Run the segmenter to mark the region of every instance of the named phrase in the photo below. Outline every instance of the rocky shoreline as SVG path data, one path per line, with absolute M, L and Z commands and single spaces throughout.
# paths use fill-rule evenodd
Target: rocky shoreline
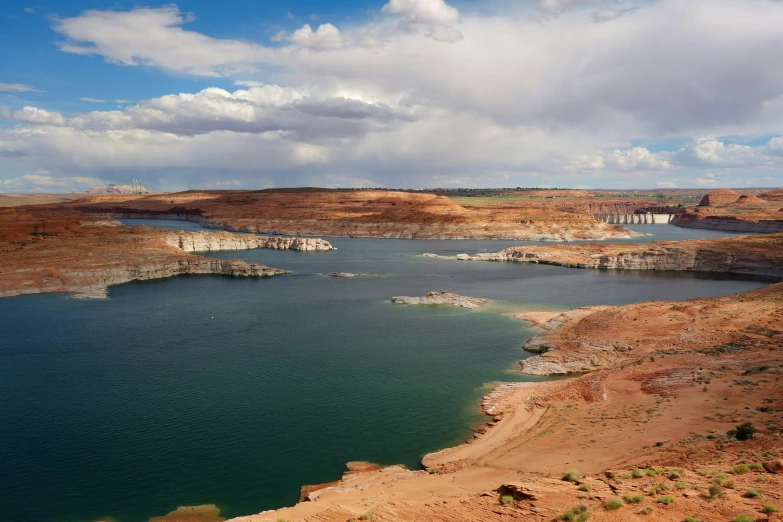
M 586 244 L 565 246 L 559 245 L 539 247 L 512 247 L 496 253 L 461 254 L 454 256 L 443 256 L 427 253 L 421 255 L 431 258 L 468 261 L 514 262 L 544 264 L 575 268 L 617 270 L 656 270 L 713 272 L 754 275 L 783 278 L 783 233 L 741 238 L 728 238 L 711 240 L 659 241 L 647 244 L 607 245 Z
M 334 249 L 329 242 L 319 238 L 269 237 L 223 232 L 195 232 L 173 231 L 149 227 L 126 227 L 115 221 L 68 212 L 54 212 L 22 209 L 0 212 L 0 224 L 4 224 L 0 238 L 0 298 L 43 293 L 70 293 L 74 299 L 101 299 L 107 297 L 109 287 L 133 281 L 166 278 L 186 274 L 211 274 L 238 277 L 266 277 L 291 273 L 290 271 L 235 259 L 225 260 L 193 255 L 192 252 L 229 251 L 262 248 L 323 252 Z

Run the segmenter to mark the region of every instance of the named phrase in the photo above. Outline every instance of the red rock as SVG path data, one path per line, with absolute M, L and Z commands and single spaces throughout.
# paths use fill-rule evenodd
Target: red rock
M 783 458 L 763 463 L 763 467 L 767 472 L 775 474 L 779 474 L 783 473 Z

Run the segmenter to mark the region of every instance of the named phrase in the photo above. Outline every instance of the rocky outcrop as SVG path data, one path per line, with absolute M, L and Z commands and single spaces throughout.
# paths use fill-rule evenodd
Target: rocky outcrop
M 473 309 L 484 306 L 489 300 L 479 298 L 464 296 L 448 292 L 429 292 L 426 296 L 420 297 L 397 296 L 390 299 L 394 303 L 403 304 L 412 306 L 421 305 L 445 305 Z
M 725 188 L 719 188 L 710 192 L 703 197 L 698 206 L 724 206 L 733 204 L 740 198 L 740 194 L 731 189 Z
M 269 249 L 307 251 L 326 251 L 333 250 L 332 245 L 327 241 L 317 238 L 312 238 L 269 236 L 259 236 L 248 234 L 234 234 L 226 232 L 196 232 L 174 231 L 167 234 L 165 238 L 166 243 L 186 252 L 200 252 L 257 249 Z
M 327 274 L 329 277 L 342 278 L 370 277 L 381 277 L 386 274 L 380 273 L 361 273 L 339 272 L 331 272 Z
M 188 252 L 231 250 L 258 248 L 286 249 L 302 251 L 325 251 L 333 249 L 328 242 L 318 238 L 269 237 L 223 232 L 194 232 L 172 231 L 149 227 L 125 227 L 117 222 L 100 217 L 86 217 L 72 210 L 64 211 L 22 209 L 0 211 L 0 297 L 55 292 L 68 292 L 75 298 L 85 299 L 106 298 L 108 287 L 132 281 L 165 278 L 183 274 L 215 274 L 242 277 L 264 277 L 291 272 L 241 260 L 214 259 L 190 254 Z
M 220 228 L 233 231 L 304 236 L 327 236 L 417 239 L 513 239 L 537 241 L 562 241 L 631 238 L 640 235 L 623 227 L 606 224 L 583 212 L 564 212 L 541 207 L 543 199 L 529 208 L 510 208 L 495 206 L 466 208 L 446 197 L 430 194 L 387 191 L 353 191 L 291 190 L 287 191 L 263 191 L 202 194 L 192 198 L 186 193 L 144 196 L 131 198 L 87 197 L 72 203 L 74 208 L 93 215 L 118 218 L 176 219 L 195 221 L 208 228 Z
M 751 219 L 747 216 L 725 215 L 717 215 L 701 216 L 690 213 L 685 213 L 672 219 L 671 224 L 679 227 L 732 232 L 749 233 L 770 234 L 783 233 L 783 214 L 778 213 L 779 217 L 773 214 L 774 219 Z
M 462 254 L 454 256 L 440 256 L 433 254 L 422 254 L 427 257 L 468 261 L 516 262 L 546 264 L 576 268 L 638 270 L 694 271 L 748 274 L 783 278 L 783 234 L 742 238 L 729 238 L 713 240 L 693 240 L 678 242 L 664 241 L 647 244 L 615 245 L 601 245 L 587 244 L 570 246 L 512 247 L 496 253 Z

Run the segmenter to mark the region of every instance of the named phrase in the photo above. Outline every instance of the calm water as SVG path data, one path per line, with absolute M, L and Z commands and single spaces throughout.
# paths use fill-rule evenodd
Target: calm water
M 59 294 L 0 299 L 0 461 L 2 520 L 10 522 L 88 521 L 111 516 L 122 522 L 144 521 L 184 505 L 217 503 L 225 517 L 247 514 L 296 502 L 300 486 L 338 479 L 347 460 L 416 465 L 423 453 L 460 442 L 481 419 L 476 406 L 487 382 L 521 378 L 506 372 L 524 355 L 519 346 L 532 332 L 498 311 L 518 307 L 566 307 L 726 294 L 755 288 L 765 283 L 682 274 L 614 273 L 517 264 L 456 262 L 419 257 L 420 252 L 453 253 L 497 250 L 520 242 L 363 240 L 331 238 L 339 250 L 322 254 L 264 250 L 218 253 L 214 257 L 246 259 L 293 270 L 296 274 L 259 280 L 211 276 L 189 276 L 113 287 L 108 301 L 75 301 Z M 430 290 L 448 290 L 498 301 L 485 311 L 393 306 L 388 299 L 395 295 L 421 295 Z M 647 226 L 659 235 L 652 239 L 715 236 L 707 231 Z M 338 279 L 320 275 L 331 271 L 384 272 L 386 277 Z M 197 224 L 153 221 L 153 225 L 197 229 Z

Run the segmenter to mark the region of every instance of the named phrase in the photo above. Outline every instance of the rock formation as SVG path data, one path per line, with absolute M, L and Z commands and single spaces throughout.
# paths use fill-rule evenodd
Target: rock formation
M 489 300 L 479 298 L 464 296 L 448 292 L 429 292 L 425 297 L 416 297 L 400 296 L 392 297 L 391 301 L 394 303 L 409 305 L 413 306 L 418 305 L 444 305 L 460 307 L 471 309 L 478 308 L 486 304 Z
M 736 205 L 752 207 L 762 207 L 770 204 L 769 202 L 761 198 L 751 194 L 752 195 L 741 195 L 738 200 L 734 204 Z
M 704 196 L 698 206 L 703 206 L 707 207 L 714 206 L 723 206 L 730 205 L 738 201 L 740 194 L 733 190 L 726 188 L 719 188 L 710 192 Z
M 512 239 L 544 241 L 598 240 L 610 238 L 629 238 L 639 235 L 623 227 L 603 223 L 583 211 L 569 212 L 548 208 L 543 204 L 509 208 L 500 206 L 464 207 L 445 197 L 431 194 L 387 191 L 333 191 L 317 189 L 287 189 L 265 191 L 191 192 L 143 196 L 88 196 L 72 202 L 70 206 L 90 214 L 119 218 L 164 218 L 197 221 L 204 227 L 271 234 L 420 239 Z
M 764 200 L 770 202 L 783 202 L 783 189 L 777 189 L 761 194 L 759 197 Z
M 433 254 L 422 254 L 428 257 L 469 261 L 487 261 L 537 263 L 578 268 L 642 270 L 702 271 L 783 277 L 783 233 L 741 238 L 729 238 L 710 240 L 705 239 L 681 241 L 660 241 L 647 244 L 595 244 L 512 247 L 496 253 L 481 253 L 473 255 L 441 256 Z
M 77 298 L 106 298 L 108 287 L 130 281 L 163 278 L 184 274 L 216 274 L 247 277 L 264 277 L 291 272 L 241 260 L 225 260 L 192 255 L 187 252 L 266 248 L 308 251 L 324 251 L 333 249 L 328 242 L 318 238 L 264 237 L 224 232 L 185 232 L 146 227 L 124 227 L 117 221 L 96 217 L 87 217 L 76 211 L 27 208 L 0 210 L 0 297 L 53 292 L 68 292 Z

